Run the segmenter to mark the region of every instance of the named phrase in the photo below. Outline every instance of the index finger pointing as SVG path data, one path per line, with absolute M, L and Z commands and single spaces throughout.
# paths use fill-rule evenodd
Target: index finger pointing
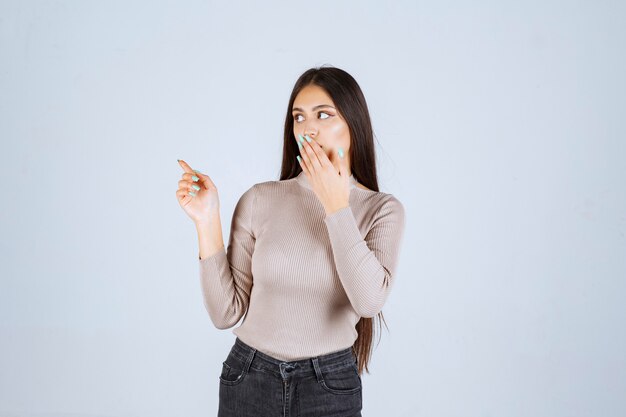
M 185 172 L 189 173 L 193 173 L 194 171 L 187 163 L 182 160 L 179 159 L 178 161 L 180 166 L 184 169 Z

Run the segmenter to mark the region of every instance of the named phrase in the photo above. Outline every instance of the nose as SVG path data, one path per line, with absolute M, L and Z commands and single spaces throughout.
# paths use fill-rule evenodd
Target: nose
M 304 133 L 304 135 L 308 135 L 311 139 L 315 139 L 316 135 L 316 133 L 314 129 L 310 128 L 305 128 Z
M 317 126 L 317 122 L 318 121 L 310 119 L 312 120 L 307 120 L 303 123 L 302 123 L 300 127 L 301 127 L 303 131 L 302 135 L 307 135 L 312 139 L 314 139 L 317 134 L 318 130 Z
M 309 131 L 305 130 L 305 132 L 303 135 L 303 136 L 306 135 L 313 140 L 316 141 L 319 146 L 323 149 L 324 149 L 324 146 L 318 141 L 317 141 L 316 137 L 316 133 L 306 133 Z

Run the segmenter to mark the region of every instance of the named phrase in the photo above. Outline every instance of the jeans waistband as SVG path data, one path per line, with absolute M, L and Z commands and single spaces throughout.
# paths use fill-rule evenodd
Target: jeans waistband
M 278 359 L 259 351 L 251 346 L 250 346 L 237 337 L 231 351 L 232 354 L 236 355 L 239 359 L 252 365 L 257 369 L 262 369 L 281 374 L 289 373 L 296 374 L 315 374 L 315 366 L 322 371 L 330 371 L 357 363 L 357 359 L 352 347 L 350 347 L 323 355 L 294 361 L 285 361 Z

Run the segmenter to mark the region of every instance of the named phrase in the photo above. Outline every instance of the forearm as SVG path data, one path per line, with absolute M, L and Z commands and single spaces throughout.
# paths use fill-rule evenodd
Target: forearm
M 389 294 L 392 284 L 404 227 L 404 210 L 400 202 L 395 199 L 379 210 L 372 226 L 367 233 L 362 234 L 350 207 L 338 210 L 324 218 L 327 228 L 332 247 L 335 265 L 346 294 L 355 310 L 361 317 L 372 317 L 381 310 Z
M 373 317 L 382 307 L 387 296 L 389 288 L 389 277 L 386 270 L 368 247 L 355 223 L 346 217 L 351 216 L 350 208 L 337 212 L 327 218 L 328 229 L 336 268 L 346 294 L 357 313 L 363 317 Z
M 224 244 L 219 209 L 212 213 L 211 213 L 206 223 L 197 223 L 196 228 L 199 244 L 199 259 L 204 259 L 211 256 L 224 249 Z

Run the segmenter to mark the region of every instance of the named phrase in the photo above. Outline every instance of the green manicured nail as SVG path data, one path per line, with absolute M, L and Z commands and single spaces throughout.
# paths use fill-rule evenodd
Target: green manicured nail
M 300 135 L 298 135 L 300 142 L 304 143 L 304 137 L 303 139 L 302 135 L 298 134 Z
M 188 194 L 195 197 L 197 195 L 193 192 L 189 191 Z
M 300 157 L 301 156 L 297 155 L 297 158 L 300 163 L 302 162 Z
M 305 135 L 306 140 L 309 142 L 313 141 L 312 140 L 312 139 L 307 136 L 309 135 Z
M 338 149 L 338 153 L 341 159 L 342 158 L 344 157 L 344 153 L 342 148 L 340 148 Z
M 199 180 L 199 177 L 198 177 L 194 175 L 193 174 L 192 179 L 195 183 L 196 182 Z
M 298 144 L 300 151 L 303 147 L 303 146 L 299 141 L 298 143 Z
M 198 192 L 200 189 L 200 187 L 194 184 L 193 186 L 192 184 L 192 188 L 196 189 Z

